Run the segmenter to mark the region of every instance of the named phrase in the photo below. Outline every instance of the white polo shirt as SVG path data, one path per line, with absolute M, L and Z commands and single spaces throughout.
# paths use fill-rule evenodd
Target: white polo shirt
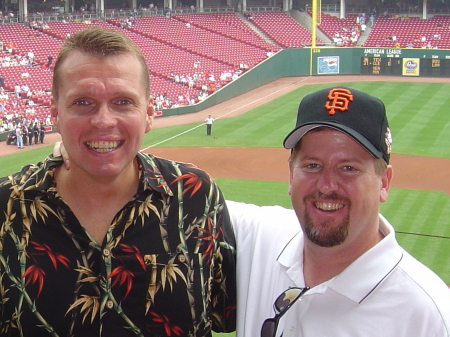
M 311 289 L 288 311 L 280 323 L 279 336 L 284 328 L 283 337 L 372 337 L 450 337 L 450 290 L 438 276 L 401 248 L 396 241 L 394 228 L 380 215 L 380 229 L 386 237 L 334 278 Z M 246 204 L 226 201 L 236 234 L 237 246 L 238 308 L 237 337 L 259 336 L 262 323 L 267 318 L 274 316 L 273 303 L 277 296 L 290 286 L 304 287 L 303 268 L 303 234 L 294 211 L 275 206 L 260 207 Z

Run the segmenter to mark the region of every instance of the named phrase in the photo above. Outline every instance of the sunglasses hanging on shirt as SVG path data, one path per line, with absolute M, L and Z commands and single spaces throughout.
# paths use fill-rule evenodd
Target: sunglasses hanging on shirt
M 295 287 L 290 287 L 277 297 L 274 303 L 274 310 L 276 314 L 273 318 L 269 318 L 265 320 L 262 326 L 261 331 L 261 337 L 276 337 L 276 333 L 280 319 L 297 300 L 305 293 L 311 288 L 307 287 L 303 288 Z

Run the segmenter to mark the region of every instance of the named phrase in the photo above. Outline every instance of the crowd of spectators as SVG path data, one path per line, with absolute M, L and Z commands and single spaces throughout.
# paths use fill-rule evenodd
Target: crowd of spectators
M 119 22 L 121 28 L 125 29 L 129 29 L 134 23 L 135 17 L 129 17 L 124 19 Z
M 167 76 L 170 82 L 174 83 L 188 86 L 190 88 L 199 88 L 205 83 L 209 84 L 217 82 L 216 76 L 214 73 L 206 71 L 207 72 L 195 72 L 192 74 L 186 74 L 188 75 L 171 73 Z M 220 74 L 219 79 L 221 81 L 230 81 L 235 79 L 244 71 L 240 70 L 225 70 Z
M 33 21 L 29 21 L 29 27 L 36 30 L 45 30 L 50 28 L 48 24 L 45 22 L 41 20 L 31 20 Z
M 366 29 L 368 23 L 372 28 L 375 18 L 372 13 L 369 18 L 365 13 L 360 13 L 362 14 L 357 15 L 354 23 L 349 26 L 342 26 L 339 31 L 336 32 L 333 37 L 333 41 L 337 47 L 345 47 L 354 46 L 360 37 L 362 33 L 364 33 Z
M 179 94 L 175 100 L 168 97 L 167 93 L 155 95 L 155 106 L 157 110 L 177 107 L 195 104 L 205 99 L 221 87 L 225 83 L 227 83 L 236 79 L 248 69 L 248 67 L 245 63 L 241 63 L 237 69 L 231 69 L 222 71 L 218 79 L 214 73 L 207 71 L 196 71 L 191 74 L 180 74 L 170 73 L 168 76 L 169 82 L 185 86 L 189 89 L 197 89 L 201 92 L 188 92 L 185 94 Z M 199 62 L 195 62 L 193 67 L 197 70 L 200 66 Z
M 20 133 L 22 139 L 21 143 L 17 142 L 18 148 L 23 148 L 23 144 L 24 145 L 43 144 L 45 136 L 46 130 L 46 125 L 44 121 L 34 120 L 30 120 L 29 124 L 25 118 L 14 118 L 14 122 L 5 122 L 3 118 L 1 121 L 0 128 L 0 132 L 10 132 L 10 136 L 14 136 L 7 141 L 7 145 L 13 144 L 17 139 L 17 135 Z
M 414 47 L 414 43 L 420 43 L 421 48 L 424 49 L 438 49 L 438 46 L 434 45 L 432 41 L 431 40 L 427 40 L 427 38 L 424 34 L 423 36 L 417 36 L 413 41 L 408 43 L 405 48 L 412 48 Z M 440 39 L 440 35 L 436 33 L 433 37 L 434 40 L 438 40 Z M 401 47 L 399 43 L 396 43 L 396 48 L 400 48 Z
M 31 77 L 27 68 L 36 65 L 34 61 L 34 53 L 30 49 L 26 55 L 21 55 L 14 52 L 15 45 L 12 43 L 5 43 L 3 53 L 0 54 L 0 132 L 15 131 L 18 125 L 25 126 L 31 123 L 46 124 L 50 124 L 51 122 L 49 113 L 46 115 L 37 112 L 38 100 L 39 97 L 49 97 L 50 89 L 41 89 L 31 88 L 25 80 Z M 20 84 L 16 82 L 10 83 L 10 90 L 5 90 L 5 82 L 11 82 L 12 78 L 5 79 L 1 69 L 23 65 L 24 70 L 20 74 Z
M 156 93 L 154 97 L 155 106 L 157 110 L 196 104 L 204 99 L 221 87 L 221 84 L 235 80 L 244 72 L 249 68 L 245 63 L 241 63 L 237 69 L 231 69 L 223 71 L 217 79 L 213 72 L 205 71 L 200 71 L 200 62 L 195 62 L 193 66 L 193 72 L 187 75 L 171 73 L 168 76 L 168 80 L 173 83 L 185 86 L 189 89 L 198 89 L 196 90 L 189 90 L 184 94 L 179 94 L 175 97 L 170 97 L 165 93 Z M 40 96 L 47 96 L 51 93 L 50 89 L 38 89 L 30 88 L 27 83 L 20 84 L 14 83 L 14 89 L 8 92 L 3 88 L 4 83 L 4 79 L 0 74 L 0 117 L 9 120 L 23 116 L 29 119 L 33 119 L 35 115 L 36 98 Z M 34 66 L 32 50 L 26 55 L 15 54 L 13 48 L 0 56 L 0 63 L 2 67 L 9 67 L 22 65 L 29 66 Z M 29 78 L 30 74 L 26 70 L 20 74 L 21 79 Z M 3 126 L 0 130 L 9 130 L 8 123 L 4 121 Z
M 34 59 L 30 59 L 28 56 L 9 53 L 1 55 L 0 56 L 0 61 L 1 67 L 6 67 L 24 65 L 33 65 L 34 61 Z
M 358 27 L 354 26 L 349 30 L 347 27 L 342 27 L 340 31 L 335 33 L 333 37 L 333 41 L 337 47 L 342 47 L 353 46 L 358 40 L 361 34 L 361 30 Z
M 43 123 L 47 125 L 51 124 L 50 113 L 46 114 L 45 116 L 36 112 L 36 103 L 31 96 L 24 98 L 17 97 L 15 93 L 8 92 L 2 87 L 0 87 L 0 132 L 15 130 L 16 127 L 19 123 L 23 125 L 26 123 L 37 122 L 40 124 Z M 48 95 L 44 90 L 34 91 L 28 90 L 36 97 L 40 95 Z

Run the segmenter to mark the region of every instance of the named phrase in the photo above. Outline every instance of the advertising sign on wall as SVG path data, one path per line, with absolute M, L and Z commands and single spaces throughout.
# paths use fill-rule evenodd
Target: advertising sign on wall
M 317 73 L 320 74 L 339 74 L 339 56 L 327 56 L 325 57 L 318 57 L 318 61 L 317 66 L 318 66 Z
M 419 76 L 419 71 L 420 59 L 418 58 L 403 58 L 403 66 L 402 75 L 407 76 Z

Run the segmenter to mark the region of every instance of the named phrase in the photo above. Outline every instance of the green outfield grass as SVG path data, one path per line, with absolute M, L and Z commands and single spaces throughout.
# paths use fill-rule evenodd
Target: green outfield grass
M 450 84 L 393 82 L 355 82 L 340 84 L 364 91 L 382 99 L 386 106 L 393 136 L 393 153 L 406 154 L 445 158 L 450 159 Z M 156 129 L 147 134 L 142 147 L 157 146 L 191 146 L 280 147 L 285 136 L 294 126 L 299 101 L 306 94 L 329 85 L 315 85 L 302 87 L 240 116 L 232 118 L 217 119 L 213 126 L 213 137 L 205 137 L 205 127 L 193 124 Z M 398 241 L 406 250 L 433 270 L 450 285 L 450 196 L 442 192 L 394 189 L 390 193 L 388 202 L 382 205 L 382 212 L 396 228 Z M 291 207 L 287 191 L 287 183 L 245 180 L 216 179 L 227 199 L 242 201 L 263 205 L 276 204 Z M 41 160 L 51 151 L 51 147 L 0 157 L 0 177 L 16 171 L 23 165 Z M 216 337 L 229 335 L 215 334 Z M 428 171 L 432 172 L 434 168 L 430 167 Z M 423 172 L 424 176 L 430 172 Z M 163 140 L 174 137 L 168 141 Z M 3 142 L 0 146 L 6 146 Z
M 450 158 L 450 113 L 449 109 L 450 103 L 450 84 L 390 82 L 355 82 L 341 84 L 370 93 L 382 99 L 386 106 L 391 129 L 394 137 L 393 152 L 398 153 L 446 158 Z M 298 104 L 303 95 L 327 86 L 321 85 L 302 87 L 238 117 L 216 120 L 213 127 L 213 135 L 216 139 L 206 138 L 203 126 L 163 143 L 157 146 L 229 146 L 280 147 L 285 136 L 294 126 Z M 187 125 L 153 130 L 145 139 L 144 146 L 150 146 L 195 127 L 197 123 Z

